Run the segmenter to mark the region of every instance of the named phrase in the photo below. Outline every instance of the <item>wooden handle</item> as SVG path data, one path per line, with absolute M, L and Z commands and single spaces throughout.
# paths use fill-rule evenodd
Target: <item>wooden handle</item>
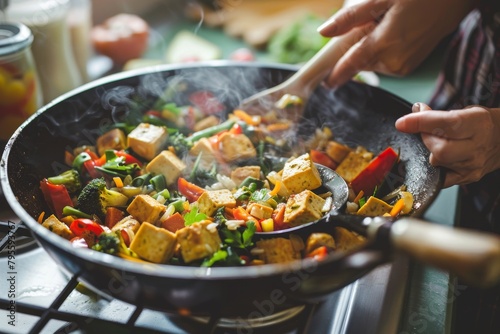
M 425 263 L 451 272 L 471 284 L 487 287 L 500 283 L 500 237 L 494 235 L 429 223 L 413 218 L 404 218 L 395 222 L 392 226 L 390 234 L 394 247 Z
M 328 74 L 338 61 L 350 48 L 364 37 L 367 33 L 373 29 L 372 25 L 367 27 L 357 28 L 343 35 L 331 38 L 328 43 L 305 64 L 289 79 L 282 85 L 286 87 L 286 91 L 292 94 L 307 98 L 318 85 Z

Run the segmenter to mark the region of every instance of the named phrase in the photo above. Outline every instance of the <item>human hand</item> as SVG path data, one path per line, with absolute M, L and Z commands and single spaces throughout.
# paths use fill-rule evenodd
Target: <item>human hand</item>
M 448 168 L 444 184 L 444 188 L 458 184 L 465 184 L 477 181 L 490 172 L 500 168 L 500 108 L 487 108 L 479 106 L 470 106 L 463 109 L 446 111 L 432 110 L 426 105 L 422 103 L 415 103 L 412 109 L 413 113 L 403 116 L 396 121 L 395 126 L 400 131 L 410 133 L 421 133 L 422 140 L 431 153 L 429 160 L 432 165 Z
M 405 75 L 409 73 L 424 60 L 441 40 L 455 29 L 460 22 L 473 7 L 474 0 L 368 0 L 356 5 L 343 8 L 317 29 L 324 36 L 331 37 L 343 34 L 356 27 L 360 27 L 372 23 L 378 23 L 377 27 L 363 39 L 348 50 L 335 66 L 325 82 L 330 87 L 339 86 L 347 81 L 360 71 L 373 71 L 390 75 Z

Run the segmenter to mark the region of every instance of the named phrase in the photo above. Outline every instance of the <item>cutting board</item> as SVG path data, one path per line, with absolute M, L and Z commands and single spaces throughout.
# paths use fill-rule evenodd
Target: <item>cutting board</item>
M 264 0 L 222 0 L 217 2 L 220 7 L 215 9 L 199 4 L 188 6 L 186 12 L 187 16 L 204 24 L 211 27 L 220 27 L 224 32 L 230 36 L 243 39 L 248 44 L 253 47 L 260 48 L 265 47 L 270 39 L 276 32 L 282 28 L 292 24 L 303 17 L 308 14 L 313 14 L 319 17 L 326 19 L 343 6 L 344 0 L 278 0 L 274 1 Z

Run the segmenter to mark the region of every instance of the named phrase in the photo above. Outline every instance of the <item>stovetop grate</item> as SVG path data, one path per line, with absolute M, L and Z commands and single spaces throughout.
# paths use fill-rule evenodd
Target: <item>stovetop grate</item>
M 78 275 L 73 275 L 47 308 L 30 302 L 15 301 L 15 312 L 17 318 L 24 315 L 34 319 L 25 333 L 35 334 L 44 333 L 93 333 L 105 329 L 105 333 L 203 333 L 221 334 L 242 333 L 262 334 L 267 333 L 291 333 L 296 334 L 309 333 L 309 325 L 317 307 L 315 304 L 305 305 L 303 309 L 294 317 L 283 322 L 260 328 L 228 328 L 218 322 L 222 319 L 215 317 L 208 318 L 206 322 L 196 321 L 190 318 L 177 315 L 165 314 L 133 305 L 129 305 L 133 310 L 126 320 L 122 319 L 116 321 L 79 313 L 74 310 L 66 311 L 61 308 L 72 292 L 78 289 L 80 283 Z M 21 238 L 29 238 L 30 232 L 22 223 L 9 221 L 0 223 L 0 230 L 5 234 L 0 242 L 0 251 L 5 258 L 9 249 L 9 240 L 15 240 Z M 153 312 L 160 313 L 176 326 L 175 332 L 173 328 L 150 328 L 139 321 L 144 312 Z M 6 299 L 3 294 L 0 298 L 0 308 L 8 311 L 13 299 Z M 0 324 L 0 328 L 5 328 L 4 324 Z M 17 328 L 13 327 L 15 333 Z

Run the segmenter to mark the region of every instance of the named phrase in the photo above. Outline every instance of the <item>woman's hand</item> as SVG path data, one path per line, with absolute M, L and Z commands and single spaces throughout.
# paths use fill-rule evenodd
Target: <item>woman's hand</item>
M 321 26 L 317 29 L 322 35 L 330 37 L 341 35 L 356 27 L 364 26 L 369 23 L 378 23 L 377 27 L 363 39 L 347 51 L 343 57 L 337 62 L 325 83 L 331 87 L 343 84 L 360 71 L 364 70 L 371 71 L 392 75 L 405 75 L 409 73 L 424 60 L 442 39 L 453 31 L 472 8 L 474 0 L 368 0 L 356 5 L 341 9 Z
M 490 172 L 500 168 L 500 108 L 487 108 L 479 106 L 470 106 L 460 110 L 442 111 L 434 110 L 422 103 L 416 103 L 413 107 L 413 113 L 404 116 L 397 120 L 395 125 L 398 130 L 409 133 L 421 133 L 422 140 L 431 153 L 429 160 L 432 165 L 444 167 L 448 169 L 445 180 L 444 187 L 448 187 L 456 184 L 464 184 L 477 181 Z

